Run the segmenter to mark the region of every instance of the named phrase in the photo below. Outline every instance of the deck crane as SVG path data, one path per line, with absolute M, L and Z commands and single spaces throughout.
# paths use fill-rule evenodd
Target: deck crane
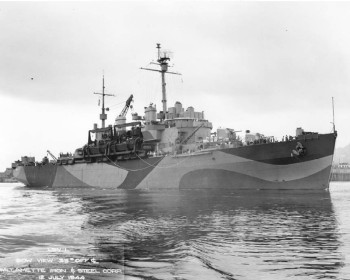
M 132 108 L 131 102 L 133 101 L 133 95 L 131 94 L 129 98 L 127 100 L 124 107 L 121 112 L 116 118 L 115 121 L 115 125 L 116 125 L 120 124 L 125 123 L 126 117 L 127 112 L 130 107 Z
M 55 162 L 57 162 L 57 158 L 48 150 L 47 149 L 47 154 L 49 154 Z
M 195 127 L 193 131 L 189 133 L 190 134 L 179 143 L 181 144 L 187 144 L 187 143 L 198 130 L 204 126 L 204 123 L 202 123 L 202 124 L 196 127 Z
M 125 105 L 123 109 L 119 115 L 118 117 L 125 117 L 128 111 L 129 107 L 133 107 L 131 106 L 131 102 L 133 101 L 133 95 L 131 94 L 129 98 L 127 100 Z

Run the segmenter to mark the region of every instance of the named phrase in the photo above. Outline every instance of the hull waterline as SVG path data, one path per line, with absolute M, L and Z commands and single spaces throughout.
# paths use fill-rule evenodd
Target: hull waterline
M 328 189 L 336 135 L 332 133 L 330 134 L 318 135 L 317 139 L 301 140 L 244 146 L 236 148 L 205 150 L 190 154 L 170 155 L 160 157 L 142 158 L 120 161 L 110 161 L 107 157 L 105 162 L 67 164 L 67 165 L 48 164 L 39 166 L 18 166 L 14 172 L 15 177 L 29 187 L 93 187 L 131 189 L 231 189 L 310 189 L 315 190 Z M 292 156 L 292 152 L 299 141 L 307 149 L 307 153 L 302 157 Z

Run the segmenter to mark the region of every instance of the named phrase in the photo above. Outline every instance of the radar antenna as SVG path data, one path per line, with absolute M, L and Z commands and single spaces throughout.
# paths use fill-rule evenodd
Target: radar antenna
M 164 119 L 167 111 L 166 85 L 165 78 L 165 73 L 178 75 L 182 75 L 182 74 L 174 72 L 169 72 L 168 69 L 168 61 L 170 61 L 171 52 L 162 50 L 161 51 L 161 47 L 159 43 L 157 43 L 158 55 L 157 63 L 151 62 L 151 64 L 159 65 L 161 69 L 161 70 L 152 69 L 150 68 L 145 68 L 141 67 L 140 69 L 146 70 L 159 72 L 161 73 L 162 83 L 162 93 L 163 113 L 163 117 Z

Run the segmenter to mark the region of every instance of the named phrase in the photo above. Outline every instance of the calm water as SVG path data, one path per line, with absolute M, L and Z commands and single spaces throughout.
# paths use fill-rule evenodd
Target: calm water
M 32 190 L 17 184 L 0 184 L 0 279 L 68 279 L 74 275 L 75 279 L 245 279 L 350 279 L 350 183 L 333 183 L 329 192 L 272 192 L 268 191 L 219 193 L 178 191 L 170 192 L 133 191 L 88 189 Z M 84 272 L 78 273 L 78 269 L 89 269 Z M 52 263 L 43 263 L 39 260 L 50 261 Z M 45 270 L 35 271 L 40 268 Z

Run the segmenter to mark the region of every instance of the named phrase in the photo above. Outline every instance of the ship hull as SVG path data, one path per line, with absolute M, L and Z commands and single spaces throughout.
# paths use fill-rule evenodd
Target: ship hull
M 328 189 L 336 136 L 332 134 L 317 135 L 317 137 L 313 137 L 284 142 L 251 145 L 235 148 L 204 150 L 192 154 L 171 155 L 141 159 L 141 158 L 113 162 L 109 161 L 97 163 L 77 163 L 70 165 L 61 165 L 49 164 L 41 166 L 18 166 L 14 172 L 15 177 L 29 187 L 93 187 L 131 189 L 233 189 Z M 307 149 L 304 156 L 296 156 L 292 154 L 299 141 Z

